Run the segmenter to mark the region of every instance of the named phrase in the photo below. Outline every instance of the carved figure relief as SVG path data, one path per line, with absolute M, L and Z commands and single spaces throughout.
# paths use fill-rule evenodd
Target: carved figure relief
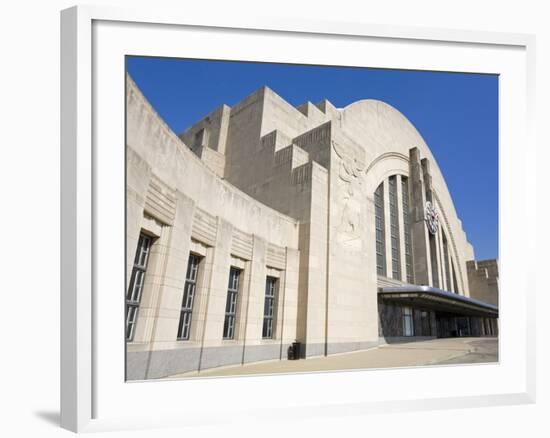
M 342 197 L 338 201 L 342 207 L 342 213 L 340 222 L 337 227 L 337 241 L 351 249 L 361 250 L 361 201 L 364 199 L 362 186 L 363 182 L 363 172 L 365 168 L 365 164 L 355 156 L 349 149 L 344 147 L 333 140 L 332 142 L 333 149 L 340 160 L 338 172 L 339 179 L 343 184 L 344 188 Z

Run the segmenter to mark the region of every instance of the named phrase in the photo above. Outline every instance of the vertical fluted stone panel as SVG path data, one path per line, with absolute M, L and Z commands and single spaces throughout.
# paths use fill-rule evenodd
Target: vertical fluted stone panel
M 412 148 L 409 152 L 409 164 L 411 199 L 411 232 L 413 244 L 413 263 L 415 280 L 417 284 L 431 285 L 429 250 L 428 237 L 425 222 L 425 210 L 426 196 L 424 180 L 424 174 L 420 158 L 420 152 L 418 148 Z

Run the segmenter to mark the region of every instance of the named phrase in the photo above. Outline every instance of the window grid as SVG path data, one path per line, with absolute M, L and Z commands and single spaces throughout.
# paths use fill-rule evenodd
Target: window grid
M 402 308 L 403 316 L 403 335 L 406 336 L 413 336 L 414 334 L 413 317 L 412 313 L 412 309 L 409 307 L 404 307 Z
M 241 270 L 231 266 L 230 271 L 226 304 L 223 334 L 223 339 L 233 339 L 235 334 L 236 313 L 237 307 L 237 300 L 239 284 L 239 279 Z
M 445 278 L 447 290 L 451 290 L 452 289 L 451 280 L 451 274 L 450 270 L 449 259 L 448 242 L 446 236 L 444 232 L 442 232 L 443 248 L 444 258 L 445 274 Z
M 385 276 L 386 274 L 385 252 L 384 209 L 384 204 L 383 183 L 381 183 L 376 190 L 374 194 L 375 218 L 376 242 L 376 254 L 377 274 Z
M 436 243 L 436 236 L 430 233 L 429 235 L 430 253 L 431 260 L 432 276 L 433 287 L 438 288 L 440 287 L 439 282 L 439 278 L 437 258 Z
M 410 226 L 409 201 L 409 197 L 408 180 L 406 177 L 402 177 L 402 193 L 403 215 L 404 238 L 405 242 L 405 255 L 406 277 L 408 283 L 414 283 L 414 279 L 412 265 L 412 246 Z
M 421 319 L 422 335 L 425 336 L 430 336 L 431 334 L 431 328 L 430 315 L 428 311 L 421 311 Z
M 389 177 L 389 195 L 390 217 L 390 233 L 391 243 L 392 265 L 392 278 L 401 280 L 400 251 L 399 226 L 398 217 L 397 183 L 397 178 L 395 175 Z
M 177 337 L 178 340 L 189 340 L 192 316 L 193 306 L 196 289 L 196 287 L 200 257 L 194 254 L 190 254 L 188 261 L 185 285 L 180 314 Z
M 126 296 L 126 341 L 132 341 L 135 333 L 135 329 L 144 282 L 148 259 L 152 240 L 151 237 L 141 233 L 138 242 L 132 272 L 128 289 Z
M 274 334 L 273 325 L 274 327 L 275 304 L 276 294 L 277 278 L 268 276 L 266 279 L 265 297 L 264 304 L 264 313 L 262 335 L 263 339 L 272 339 Z

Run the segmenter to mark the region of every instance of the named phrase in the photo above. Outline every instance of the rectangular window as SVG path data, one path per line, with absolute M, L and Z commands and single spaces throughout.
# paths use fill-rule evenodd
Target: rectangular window
M 386 275 L 385 250 L 385 233 L 384 228 L 385 224 L 384 219 L 384 204 L 383 183 L 381 183 L 376 190 L 374 194 L 375 218 L 376 246 L 376 252 L 377 274 L 384 276 Z
M 442 232 L 443 247 L 445 272 L 446 289 L 450 291 L 452 289 L 451 280 L 451 276 L 449 260 L 448 242 L 446 236 L 444 232 Z
M 390 231 L 391 243 L 392 265 L 392 278 L 401 280 L 400 251 L 399 224 L 397 190 L 397 178 L 395 175 L 389 177 L 389 195 L 390 217 Z
M 404 229 L 405 251 L 406 280 L 409 283 L 414 283 L 413 269 L 412 262 L 412 246 L 410 225 L 409 202 L 409 197 L 408 180 L 406 177 L 402 177 L 402 191 L 403 225 Z
M 190 254 L 188 261 L 185 286 L 180 314 L 177 337 L 178 340 L 189 340 L 192 316 L 193 306 L 196 289 L 198 270 L 200 261 L 200 257 L 194 254 Z
M 430 336 L 431 334 L 431 329 L 430 316 L 429 312 L 425 311 L 421 311 L 421 317 L 422 335 L 425 336 Z
M 240 275 L 242 270 L 231 266 L 230 271 L 226 304 L 223 334 L 223 339 L 233 339 L 235 334 L 235 330 L 237 306 L 237 301 Z
M 263 339 L 272 339 L 274 334 L 274 321 L 277 287 L 277 278 L 268 276 L 266 279 L 265 295 L 264 306 L 264 313 L 262 335 Z
M 428 231 L 429 235 L 430 255 L 431 260 L 432 276 L 433 287 L 438 288 L 440 287 L 439 278 L 437 258 L 437 251 L 436 247 L 437 245 L 436 241 L 436 237 Z
M 412 309 L 409 307 L 403 307 L 402 310 L 403 314 L 402 319 L 403 317 L 403 335 L 406 336 L 413 336 L 414 332 L 413 325 L 413 320 Z
M 134 337 L 135 329 L 141 297 L 144 284 L 145 275 L 152 241 L 152 238 L 142 233 L 139 237 L 138 243 L 135 255 L 133 267 L 129 285 L 126 296 L 126 341 L 132 341 Z

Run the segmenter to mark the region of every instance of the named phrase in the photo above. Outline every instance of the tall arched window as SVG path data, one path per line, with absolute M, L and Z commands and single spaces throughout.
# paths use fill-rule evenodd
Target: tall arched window
M 408 178 L 403 176 L 402 177 L 402 201 L 403 219 L 405 256 L 406 278 L 407 283 L 414 283 L 414 279 L 412 261 L 412 243 L 410 225 L 409 200 L 409 195 Z
M 374 194 L 375 218 L 376 242 L 376 256 L 377 274 L 384 276 L 386 275 L 385 250 L 385 233 L 384 229 L 385 225 L 384 216 L 384 198 L 383 183 L 381 183 L 376 190 Z
M 429 231 L 429 239 L 430 257 L 431 261 L 432 279 L 433 287 L 438 288 L 440 287 L 440 282 L 438 269 L 437 252 L 437 247 L 436 236 Z
M 401 280 L 401 259 L 400 248 L 399 225 L 398 200 L 397 191 L 397 177 L 394 175 L 389 177 L 389 196 L 390 218 L 390 235 L 391 247 L 392 269 L 392 278 Z
M 451 276 L 449 260 L 448 242 L 445 234 L 442 229 L 443 251 L 444 261 L 445 271 L 446 289 L 450 291 L 451 290 L 452 290 L 451 280 Z

